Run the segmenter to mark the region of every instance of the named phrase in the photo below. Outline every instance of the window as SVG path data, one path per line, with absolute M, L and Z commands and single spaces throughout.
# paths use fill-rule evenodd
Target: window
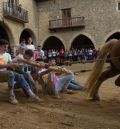
M 65 19 L 71 18 L 71 9 L 69 8 L 67 9 L 62 9 L 62 18 Z
M 65 9 L 62 9 L 62 24 L 65 26 L 70 26 L 71 24 L 71 9 L 69 8 Z
M 120 2 L 118 2 L 118 4 L 117 9 L 120 10 Z

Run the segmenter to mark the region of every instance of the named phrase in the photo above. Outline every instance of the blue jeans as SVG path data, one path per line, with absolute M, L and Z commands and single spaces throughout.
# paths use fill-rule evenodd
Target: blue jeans
M 31 75 L 28 73 L 24 73 L 24 77 L 27 82 L 28 83 L 30 88 L 31 88 L 32 91 L 33 89 L 29 76 Z
M 14 73 L 14 84 L 12 88 L 14 89 L 18 88 L 22 88 L 23 90 L 28 91 L 30 89 L 31 89 L 29 82 L 27 82 L 27 81 L 24 76 L 25 75 L 17 74 L 19 73 Z M 26 78 L 28 78 L 27 74 L 26 76 L 25 74 Z M 15 84 L 16 81 L 16 86 Z
M 76 90 L 83 90 L 85 88 L 79 84 L 79 83 L 74 80 L 71 80 L 68 87 L 69 88 Z
M 68 87 L 70 82 L 73 78 L 73 75 L 64 75 L 66 76 L 62 76 L 61 79 L 60 77 L 55 86 L 55 92 L 66 91 Z

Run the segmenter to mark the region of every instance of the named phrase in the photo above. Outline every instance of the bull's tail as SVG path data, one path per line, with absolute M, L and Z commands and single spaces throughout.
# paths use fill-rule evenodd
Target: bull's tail
M 116 41 L 119 41 L 115 39 L 113 39 L 109 41 L 101 48 L 99 55 L 93 68 L 92 72 L 87 81 L 85 85 L 85 88 L 88 93 L 95 88 L 94 85 L 95 87 L 95 83 L 99 77 L 102 71 L 104 64 L 105 61 L 107 56 L 111 49 L 113 45 Z

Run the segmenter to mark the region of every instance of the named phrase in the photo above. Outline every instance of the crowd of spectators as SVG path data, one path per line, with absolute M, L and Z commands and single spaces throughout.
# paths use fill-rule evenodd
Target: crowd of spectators
M 95 61 L 96 59 L 98 54 L 98 50 L 89 48 L 87 49 L 83 48 L 80 50 L 81 49 L 76 49 L 72 48 L 71 50 L 65 49 L 67 50 L 61 49 L 60 51 L 56 50 L 51 50 L 45 51 L 45 55 L 48 59 L 49 61 L 52 57 L 52 59 L 55 59 L 57 63 L 61 63 L 65 61 L 76 61 L 80 62 Z
M 60 50 L 49 49 L 51 50 L 43 50 L 41 46 L 40 45 L 36 47 L 33 44 L 32 39 L 30 36 L 27 41 L 25 39 L 21 39 L 21 40 L 20 44 L 16 47 L 16 55 L 18 55 L 22 49 L 30 49 L 34 51 L 34 56 L 35 60 L 39 61 L 39 60 L 43 59 L 47 59 L 48 61 L 52 59 L 55 59 L 57 64 L 61 64 L 65 62 L 66 61 L 73 61 L 84 62 L 84 63 L 88 61 L 90 61 L 94 62 L 96 60 L 99 50 L 94 49 L 90 48 L 86 48 L 76 49 L 78 48 L 74 49 L 75 48 L 69 49 L 65 49 L 65 51 L 62 47 Z

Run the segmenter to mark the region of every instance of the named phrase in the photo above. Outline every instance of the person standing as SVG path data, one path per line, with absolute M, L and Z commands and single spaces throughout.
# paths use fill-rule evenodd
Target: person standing
M 43 51 L 41 46 L 38 46 L 38 51 L 42 59 L 43 57 L 44 59 L 45 54 L 44 51 Z
M 27 41 L 27 46 L 26 44 L 27 49 L 33 50 L 34 51 L 35 50 L 35 46 L 33 45 L 33 41 L 31 37 L 29 37 Z
M 26 48 L 26 40 L 25 39 L 21 39 L 19 44 L 16 49 L 19 50 L 20 47 L 22 47 Z

